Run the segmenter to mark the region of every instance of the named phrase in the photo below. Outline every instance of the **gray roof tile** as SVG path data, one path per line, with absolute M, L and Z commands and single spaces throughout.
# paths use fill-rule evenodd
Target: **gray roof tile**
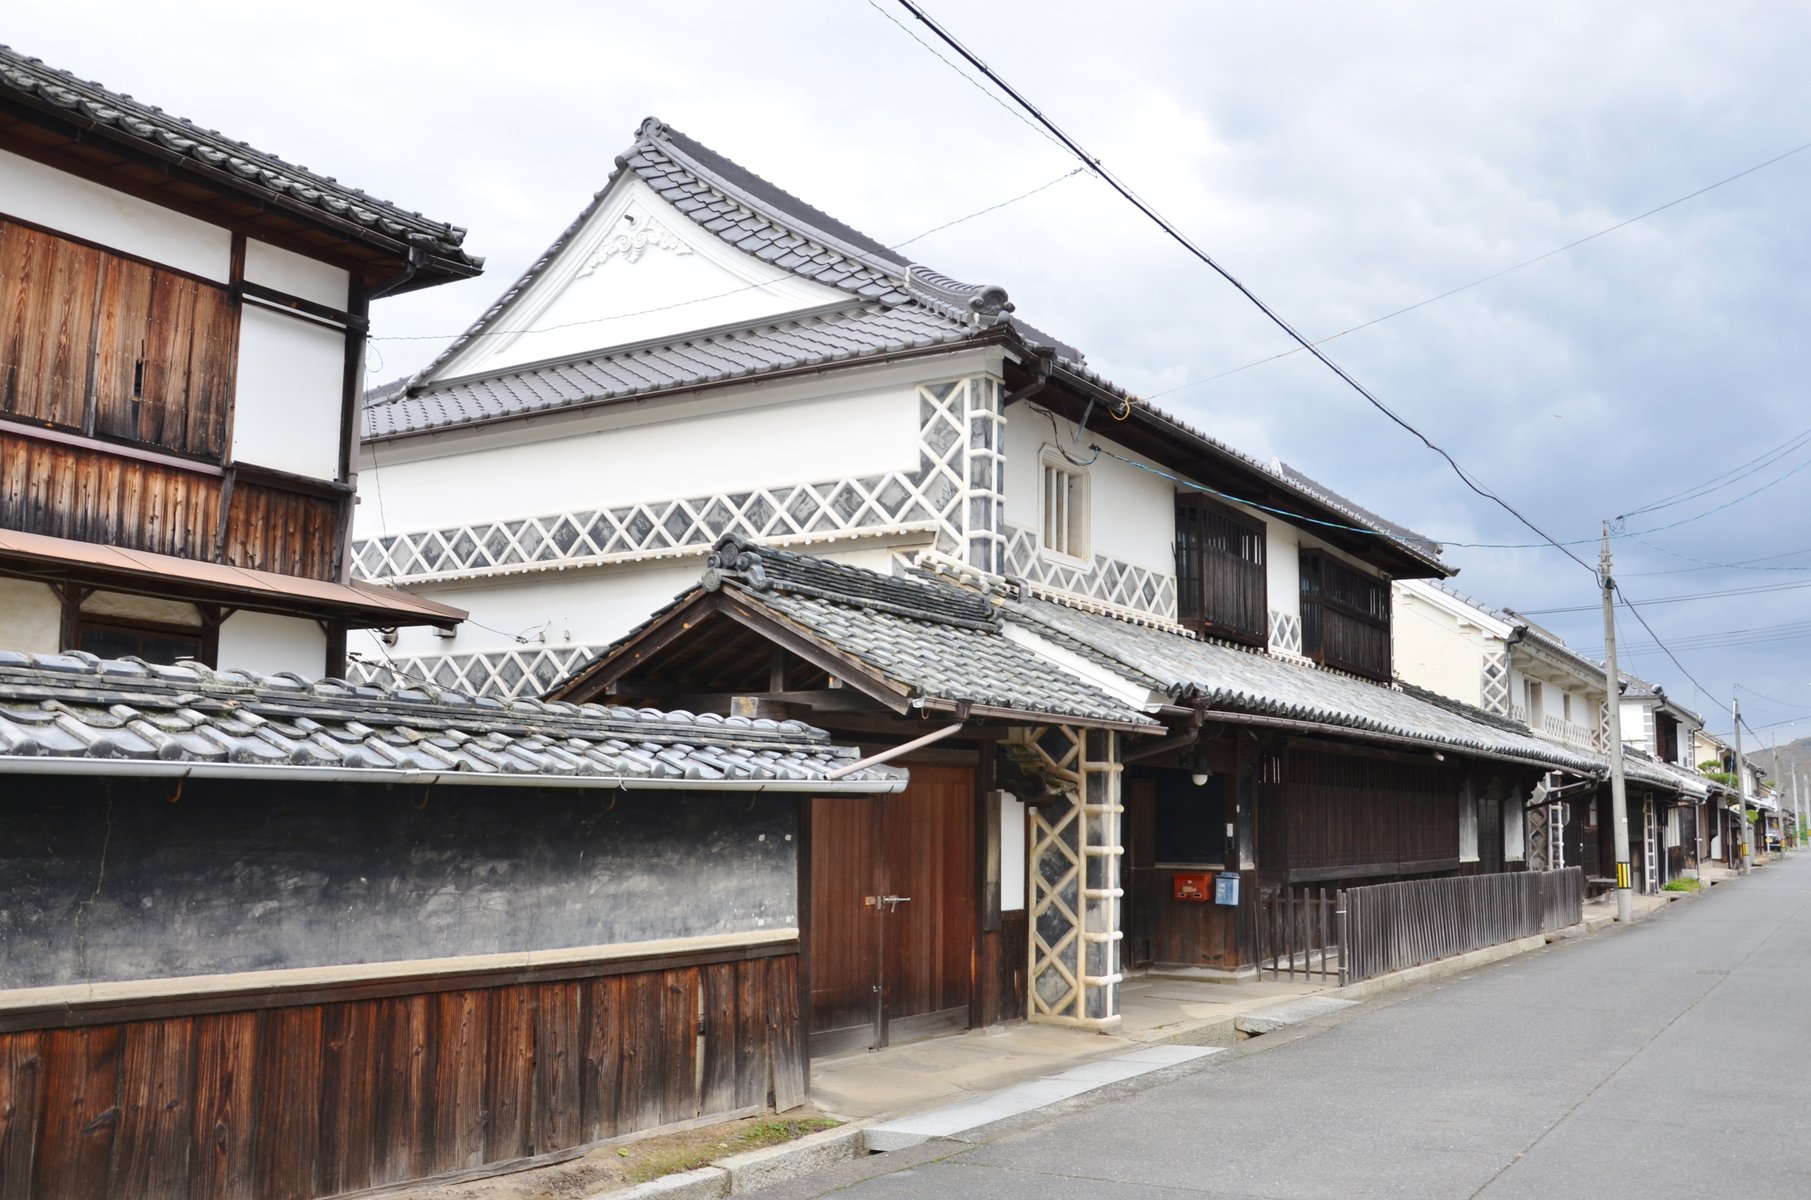
M 827 734 L 804 723 L 525 700 L 498 701 L 422 686 L 386 687 L 212 670 L 202 665 L 150 666 L 136 660 L 102 660 L 88 654 L 36 655 L 0 650 L 0 760 L 76 759 L 91 763 L 98 776 L 117 760 L 278 768 L 408 769 L 482 777 L 488 782 L 531 785 L 556 778 L 782 781 L 816 781 L 857 759 L 857 751 L 831 744 Z M 850 780 L 884 786 L 904 776 L 881 766 L 856 772 Z
M 6 46 L 0 46 L 0 94 L 47 103 L 91 124 L 103 137 L 112 136 L 191 159 L 201 166 L 289 198 L 384 237 L 417 245 L 462 267 L 461 274 L 475 274 L 483 262 L 463 251 L 464 229 L 430 219 L 249 146 L 46 64 Z

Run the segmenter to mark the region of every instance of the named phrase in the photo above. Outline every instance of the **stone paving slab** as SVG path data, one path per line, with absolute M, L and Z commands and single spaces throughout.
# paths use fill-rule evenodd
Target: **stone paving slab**
M 1323 996 L 1309 996 L 1244 1014 L 1235 1019 L 1239 1031 L 1254 1035 L 1266 1034 L 1355 1006 L 1359 1001 Z

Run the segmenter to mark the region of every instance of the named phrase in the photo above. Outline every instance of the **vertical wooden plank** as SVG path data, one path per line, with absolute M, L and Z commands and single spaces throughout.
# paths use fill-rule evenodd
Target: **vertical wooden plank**
M 662 1004 L 657 1035 L 661 1042 L 660 1124 L 666 1124 L 694 1119 L 698 1114 L 698 1063 L 699 977 L 697 968 L 678 968 L 661 972 Z
M 719 963 L 700 967 L 700 990 L 702 1017 L 702 1073 L 699 1105 L 702 1116 L 732 1111 L 736 1106 L 736 1043 L 737 1037 L 735 969 L 732 963 Z
M 619 1112 L 625 1133 L 650 1128 L 662 1123 L 664 1091 L 663 1062 L 667 1045 L 663 1022 L 666 1000 L 666 989 L 662 971 L 648 971 L 627 976 L 622 1015 L 622 1044 L 623 1068 L 620 1073 Z
M 496 1162 L 532 1154 L 533 1111 L 535 1076 L 535 989 L 527 984 L 490 989 L 488 996 L 490 1007 L 485 1090 L 487 1117 L 484 1161 Z
M 583 1141 L 590 1142 L 615 1136 L 624 1131 L 619 1100 L 618 1081 L 624 1070 L 622 1025 L 627 976 L 613 976 L 586 981 L 582 989 L 580 1090 L 580 1134 Z
M 434 1140 L 436 1124 L 434 1082 L 436 1075 L 435 1030 L 437 1014 L 432 995 L 409 995 L 378 1001 L 375 1032 L 377 1047 L 371 1066 L 379 1079 L 375 1109 L 371 1172 L 373 1185 L 417 1178 L 433 1173 L 437 1159 Z
M 0 410 L 70 428 L 80 428 L 86 399 L 88 368 L 92 353 L 96 293 L 100 286 L 102 252 L 13 224 L 0 225 Z
M 319 1095 L 320 1153 L 316 1170 L 322 1188 L 329 1193 L 357 1190 L 372 1185 L 378 1085 L 383 1074 L 377 1062 L 377 1003 L 361 1001 L 326 1005 L 323 1012 L 321 1085 Z
M 111 1195 L 173 1197 L 187 1196 L 192 1125 L 194 1045 L 192 1021 L 186 1017 L 130 1022 L 124 1028 L 120 1084 L 119 1125 L 112 1165 Z
M 203 288 L 197 295 L 188 371 L 188 419 L 186 441 L 191 451 L 216 457 L 224 453 L 236 370 L 238 313 L 225 289 Z
M 273 1010 L 265 1015 L 257 1067 L 259 1136 L 255 1156 L 259 1195 L 270 1200 L 299 1200 L 320 1194 L 314 1172 L 320 1149 L 319 1100 L 322 1078 L 322 1008 L 314 1004 Z
M 443 992 L 436 996 L 434 1105 L 435 1109 L 434 1145 L 437 1171 L 455 1170 L 479 1165 L 483 1161 L 486 1118 L 484 1093 L 489 1000 L 479 989 Z
M 32 1193 L 34 1164 L 41 1125 L 45 1116 L 45 1066 L 43 1058 L 44 1034 L 37 1030 L 0 1035 L 0 1200 L 28 1200 Z
M 531 1153 L 541 1153 L 582 1144 L 580 1082 L 582 1060 L 581 991 L 584 985 L 578 981 L 560 981 L 539 986 L 534 1035 L 534 1091 Z
M 735 964 L 737 995 L 736 1077 L 736 1108 L 764 1106 L 767 1101 L 770 1077 L 767 1008 L 768 998 L 771 994 L 768 982 L 768 959 L 754 959 Z
M 772 1016 L 771 1039 L 773 1090 L 776 1111 L 784 1112 L 804 1104 L 807 1098 L 805 1076 L 805 1041 L 798 998 L 797 970 L 799 962 L 794 955 L 769 959 L 770 1012 Z
M 80 1200 L 105 1195 L 118 1122 L 118 1086 L 122 1040 L 121 1026 L 111 1025 L 49 1031 L 46 1036 L 46 1088 L 43 1133 L 37 1158 L 34 1196 L 47 1200 Z
M 192 1107 L 191 1196 L 222 1200 L 252 1200 L 255 1194 L 256 1094 L 255 1072 L 264 1013 L 240 1012 L 196 1017 L 193 1034 L 195 1050 L 194 1099 Z

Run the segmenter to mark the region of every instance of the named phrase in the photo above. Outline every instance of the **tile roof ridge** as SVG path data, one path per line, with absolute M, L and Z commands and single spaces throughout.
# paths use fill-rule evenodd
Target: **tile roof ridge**
M 35 96 L 61 110 L 80 113 L 82 118 L 236 177 L 252 181 L 338 217 L 412 243 L 430 245 L 436 251 L 478 267 L 484 261 L 463 251 L 465 228 L 437 221 L 324 175 L 150 105 L 0 44 L 0 88 Z
M 708 591 L 731 585 L 755 592 L 791 593 L 851 607 L 870 609 L 917 620 L 993 632 L 1003 624 L 994 604 L 982 595 L 947 584 L 896 576 L 760 543 L 734 532 L 725 534 L 712 550 L 700 585 Z

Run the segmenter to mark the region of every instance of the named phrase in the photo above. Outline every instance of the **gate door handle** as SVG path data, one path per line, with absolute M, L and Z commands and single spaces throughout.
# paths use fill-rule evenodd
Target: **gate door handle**
M 908 896 L 890 895 L 885 895 L 877 898 L 879 904 L 886 905 L 889 911 L 896 911 L 899 904 L 910 902 L 912 898 Z

